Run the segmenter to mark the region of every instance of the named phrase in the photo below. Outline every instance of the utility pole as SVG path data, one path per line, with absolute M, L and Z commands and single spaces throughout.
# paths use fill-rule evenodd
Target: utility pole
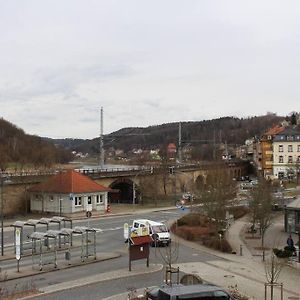
M 99 161 L 100 169 L 103 169 L 104 165 L 104 154 L 103 137 L 103 107 L 101 107 L 100 112 L 100 126 L 99 147 L 99 156 L 100 154 Z
M 213 159 L 216 160 L 216 143 L 215 130 L 213 132 Z
M 178 158 L 180 164 L 182 161 L 182 133 L 181 122 L 179 122 L 178 135 Z

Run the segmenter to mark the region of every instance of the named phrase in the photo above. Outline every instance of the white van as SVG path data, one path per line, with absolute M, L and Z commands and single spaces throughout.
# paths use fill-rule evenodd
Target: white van
M 168 246 L 171 242 L 171 238 L 170 233 L 167 227 L 164 223 L 152 221 L 153 220 L 143 219 L 138 219 L 133 221 L 132 230 L 138 230 L 138 228 L 148 226 L 150 235 L 152 237 L 153 241 L 152 246 L 160 245 L 164 245 Z

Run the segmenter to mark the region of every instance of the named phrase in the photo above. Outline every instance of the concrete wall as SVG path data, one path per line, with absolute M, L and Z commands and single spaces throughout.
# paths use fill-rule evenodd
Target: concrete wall
M 30 210 L 29 209 L 29 198 L 27 193 L 26 192 L 26 186 L 23 184 L 9 184 L 3 186 L 3 194 L 2 192 L 3 200 L 4 215 L 5 217 L 9 216 L 13 216 L 19 214 L 26 214 L 26 211 Z

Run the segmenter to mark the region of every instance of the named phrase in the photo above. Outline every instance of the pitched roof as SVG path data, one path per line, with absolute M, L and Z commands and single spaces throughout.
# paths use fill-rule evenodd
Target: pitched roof
M 110 189 L 103 186 L 97 183 L 88 177 L 77 172 L 73 170 L 67 170 L 52 176 L 45 181 L 36 185 L 32 186 L 28 191 L 35 192 L 41 192 L 60 193 L 64 194 L 65 193 L 85 193 L 105 191 L 109 191 Z
M 153 240 L 151 236 L 147 235 L 146 236 L 142 236 L 132 237 L 130 238 L 132 246 L 133 245 L 140 245 L 149 243 L 153 242 Z
M 294 127 L 288 127 L 286 128 L 278 134 L 283 135 L 299 135 L 300 133 L 299 129 L 298 129 Z
M 287 205 L 286 208 L 290 209 L 299 210 L 300 210 L 300 198 L 296 198 L 296 199 Z
M 277 134 L 285 129 L 284 127 L 279 125 L 276 125 L 266 131 L 264 134 L 265 135 L 273 135 Z

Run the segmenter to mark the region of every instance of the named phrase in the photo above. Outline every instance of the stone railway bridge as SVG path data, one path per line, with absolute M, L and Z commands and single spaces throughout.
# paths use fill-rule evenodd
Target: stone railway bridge
M 224 169 L 231 178 L 238 178 L 248 173 L 248 162 L 240 161 L 229 161 L 231 162 L 208 163 L 204 163 L 197 165 L 183 165 L 159 167 L 135 167 L 123 169 L 118 168 L 114 169 L 80 169 L 79 172 L 88 176 L 101 185 L 111 188 L 113 192 L 109 193 L 109 200 L 113 203 L 139 203 L 145 198 L 154 198 L 163 195 L 175 196 L 191 190 L 195 183 L 204 183 L 214 171 Z M 2 191 L 4 211 L 4 216 L 11 216 L 23 213 L 29 212 L 29 196 L 27 191 L 29 187 L 45 180 L 52 175 L 60 171 L 51 171 L 47 172 L 11 173 L 1 173 L 3 183 L 2 187 Z

